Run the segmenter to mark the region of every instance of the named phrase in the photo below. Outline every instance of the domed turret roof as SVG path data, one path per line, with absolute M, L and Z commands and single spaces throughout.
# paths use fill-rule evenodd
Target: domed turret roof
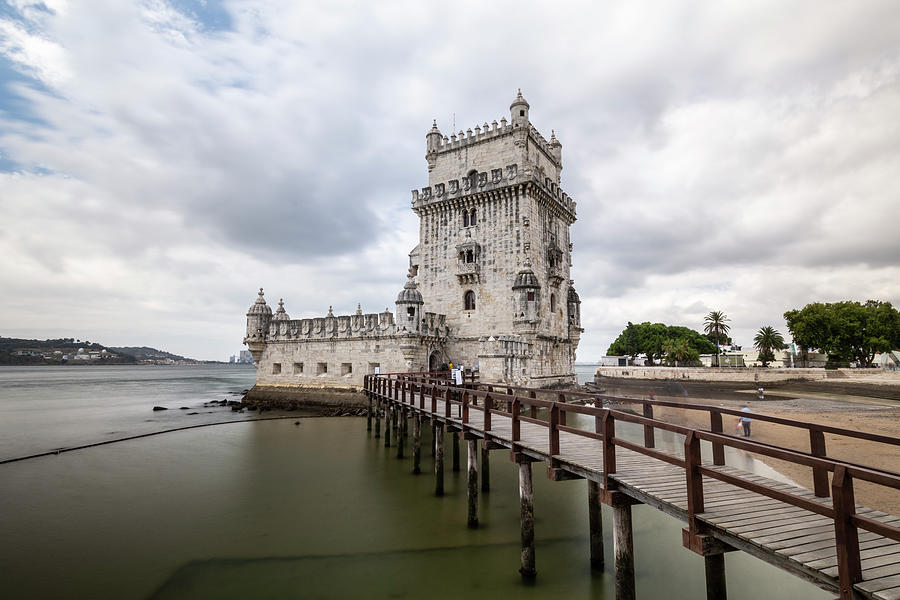
M 517 275 L 512 289 L 527 288 L 541 288 L 537 278 L 532 270 L 526 266 L 523 270 L 519 271 Z
M 510 110 L 517 106 L 522 105 L 527 108 L 531 108 L 529 104 L 524 98 L 522 94 L 521 89 L 519 89 L 516 97 L 510 106 Z
M 286 321 L 291 319 L 285 310 L 284 307 L 283 299 L 280 299 L 278 308 L 273 316 L 273 320 L 278 321 Z
M 415 282 L 410 276 L 397 298 L 397 303 L 402 303 L 423 304 L 423 296 L 418 290 Z
M 568 303 L 580 303 L 580 298 L 576 291 L 575 291 L 574 287 L 569 287 L 567 298 Z
M 248 316 L 253 315 L 257 315 L 272 316 L 272 311 L 266 302 L 264 296 L 263 288 L 259 288 L 258 296 L 255 302 L 250 308 L 248 312 Z

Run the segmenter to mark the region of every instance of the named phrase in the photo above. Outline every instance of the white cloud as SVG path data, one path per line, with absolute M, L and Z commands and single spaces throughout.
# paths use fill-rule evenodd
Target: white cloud
M 716 308 L 730 314 L 739 342 L 765 323 L 783 328 L 782 312 L 810 301 L 844 298 L 898 300 L 895 172 L 900 171 L 900 59 L 895 30 L 900 10 L 893 2 L 851 3 L 568 3 L 560 6 L 465 2 L 439 7 L 414 2 L 367 4 L 225 1 L 230 27 L 216 29 L 165 1 L 41 3 L 16 1 L 19 18 L 0 18 L 0 58 L 35 83 L 7 83 L 0 98 L 17 98 L 0 111 L 0 157 L 15 162 L 17 173 L 0 174 L 0 288 L 0 328 L 6 335 L 76 335 L 111 343 L 178 345 L 170 351 L 220 359 L 239 348 L 245 310 L 262 284 L 273 302 L 282 295 L 292 316 L 321 315 L 332 303 L 337 311 L 382 310 L 403 283 L 407 253 L 416 241 L 416 219 L 408 209 L 408 191 L 425 183 L 424 132 L 434 117 L 447 132 L 501 117 L 516 87 L 523 87 L 540 130 L 554 129 L 564 144 L 563 186 L 578 202 L 574 262 L 586 326 L 581 358 L 598 358 L 627 321 L 650 320 L 699 327 L 704 313 Z

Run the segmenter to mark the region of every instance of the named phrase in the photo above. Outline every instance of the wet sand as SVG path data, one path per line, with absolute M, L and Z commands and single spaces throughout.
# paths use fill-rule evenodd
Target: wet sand
M 655 385 L 663 382 L 632 381 L 625 383 L 607 384 L 607 394 L 644 398 L 652 388 L 657 399 L 692 404 L 716 405 L 724 408 L 739 409 L 746 403 L 753 412 L 796 420 L 885 435 L 900 438 L 900 402 L 877 397 L 845 395 L 820 391 L 809 392 L 785 386 L 765 392 L 765 401 L 758 401 L 755 389 L 731 389 L 726 393 L 713 389 L 705 393 L 692 386 L 691 395 L 671 389 L 661 390 Z M 900 447 L 841 436 L 825 434 L 828 457 L 900 473 Z M 752 424 L 752 440 L 809 452 L 809 438 L 806 430 L 754 420 Z M 858 481 L 854 485 L 857 503 L 900 516 L 900 490 Z M 799 484 L 812 489 L 812 468 L 757 455 L 762 461 Z M 656 407 L 655 414 L 659 418 L 690 426 L 709 429 L 707 413 Z M 735 429 L 738 417 L 726 416 L 723 421 L 726 433 L 740 435 Z

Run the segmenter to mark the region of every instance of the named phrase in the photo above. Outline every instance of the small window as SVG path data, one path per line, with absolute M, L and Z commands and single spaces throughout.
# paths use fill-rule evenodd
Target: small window
M 273 368 L 272 373 L 276 375 L 281 374 L 281 367 L 282 367 L 281 363 L 273 363 Z
M 474 257 L 474 252 L 471 250 L 467 250 L 465 256 L 465 262 L 468 263 L 473 263 L 475 262 Z
M 380 363 L 374 362 L 369 362 L 368 365 L 368 373 L 371 374 L 375 374 L 377 369 L 378 370 L 380 371 Z
M 463 227 L 469 227 L 469 214 L 468 210 L 464 210 L 463 213 Z
M 469 290 L 464 293 L 464 310 L 475 310 L 475 295 L 473 291 Z
M 471 226 L 475 226 L 477 222 L 476 219 L 476 211 L 474 208 L 471 210 L 469 222 Z
M 341 375 L 347 376 L 352 374 L 352 363 L 342 363 L 341 368 Z
M 298 375 L 303 374 L 304 366 L 303 362 L 297 363 L 296 361 L 293 365 L 293 372 Z
M 328 366 L 326 362 L 321 362 L 317 363 L 317 374 L 320 375 L 327 374 L 328 370 Z
M 524 117 L 525 116 L 525 112 L 524 110 L 520 110 L 520 116 Z
M 528 292 L 527 293 L 527 301 L 532 302 L 535 300 L 535 292 L 531 291 L 530 291 Z
M 556 296 L 555 294 L 551 294 L 550 299 L 550 311 L 555 313 L 556 309 L 556 302 L 557 304 Z
M 408 320 L 413 320 L 415 316 L 415 311 L 416 311 L 415 307 L 411 306 L 406 308 L 408 309 L 407 310 Z

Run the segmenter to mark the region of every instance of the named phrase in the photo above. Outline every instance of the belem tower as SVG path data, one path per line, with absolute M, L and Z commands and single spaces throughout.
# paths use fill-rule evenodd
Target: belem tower
M 257 386 L 283 392 L 306 388 L 360 389 L 364 374 L 436 370 L 447 364 L 478 370 L 481 381 L 536 386 L 575 383 L 574 360 L 581 333 L 580 300 L 570 277 L 572 251 L 570 228 L 576 219 L 576 204 L 560 187 L 562 145 L 553 132 L 548 142 L 529 121 L 529 105 L 520 92 L 510 106 L 510 117 L 445 136 L 434 123 L 426 135 L 427 187 L 412 191 L 412 209 L 420 220 L 418 245 L 409 253 L 408 279 L 396 298 L 394 311 L 334 315 L 331 308 L 324 317 L 291 320 L 281 300 L 274 315 L 261 290 L 248 312 L 245 342 L 257 365 Z

